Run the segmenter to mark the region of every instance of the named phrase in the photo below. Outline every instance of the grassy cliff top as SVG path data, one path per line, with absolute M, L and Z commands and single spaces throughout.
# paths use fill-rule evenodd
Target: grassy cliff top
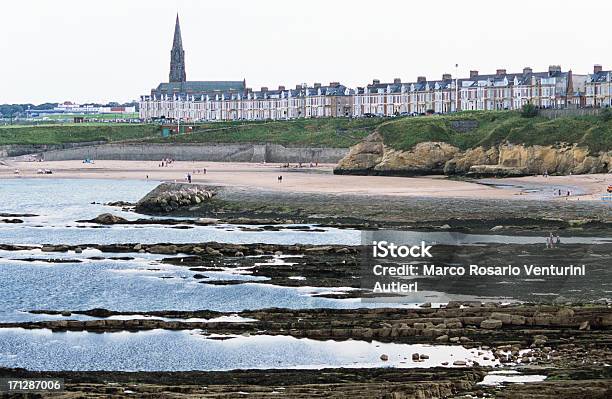
M 593 152 L 612 150 L 612 120 L 606 122 L 603 117 L 593 116 L 565 117 L 552 120 L 540 116 L 529 118 L 522 117 L 519 112 L 501 111 L 476 111 L 450 115 L 394 119 L 382 124 L 378 130 L 382 134 L 385 144 L 399 150 L 408 150 L 418 143 L 426 141 L 443 141 L 463 149 L 473 148 L 478 146 L 491 147 L 506 141 L 517 144 L 534 145 L 554 145 L 558 143 L 575 143 L 589 148 Z M 474 129 L 464 132 L 455 129 L 457 121 L 474 121 L 478 124 Z
M 36 126 L 22 125 L 0 126 L 0 145 L 7 144 L 59 144 L 73 142 L 91 142 L 95 141 L 114 142 L 126 141 L 135 142 L 168 143 L 271 143 L 289 146 L 338 147 L 349 147 L 359 142 L 387 119 L 380 118 L 356 119 L 351 120 L 344 118 L 325 118 L 321 119 L 307 119 L 267 122 L 222 122 L 198 124 L 193 132 L 187 134 L 173 135 L 167 138 L 161 137 L 161 126 L 153 124 L 60 124 Z
M 301 119 L 284 121 L 229 123 L 222 125 L 217 123 L 201 126 L 191 133 L 172 136 L 166 139 L 159 137 L 150 141 L 159 142 L 192 143 L 210 142 L 229 143 L 270 143 L 288 146 L 339 147 L 349 147 L 356 144 L 372 132 L 387 119 L 381 118 L 353 119 L 341 118 L 323 118 L 319 119 Z
M 32 126 L 33 125 L 18 125 L 0 126 L 0 145 L 13 144 L 28 144 L 32 145 L 51 144 L 57 144 L 102 141 L 107 142 L 136 139 L 144 138 L 159 134 L 159 127 L 154 125 L 140 124 L 83 123 L 85 124 L 56 124 Z
M 126 141 L 160 143 L 273 143 L 287 146 L 350 147 L 377 129 L 382 135 L 386 145 L 399 150 L 408 150 L 421 141 L 443 141 L 463 149 L 479 146 L 493 146 L 505 141 L 518 144 L 535 145 L 553 145 L 559 143 L 575 143 L 587 147 L 593 152 L 612 150 L 612 121 L 599 116 L 566 117 L 552 120 L 542 117 L 524 118 L 517 112 L 504 111 L 494 112 L 473 111 L 450 115 L 392 118 L 365 118 L 359 119 L 331 118 L 265 122 L 222 122 L 201 124 L 191 133 L 162 138 L 160 126 L 152 124 L 72 124 L 36 126 L 0 126 L 0 144 L 56 144 L 93 141 L 114 142 Z M 456 126 L 462 122 L 472 125 L 470 130 L 464 131 Z

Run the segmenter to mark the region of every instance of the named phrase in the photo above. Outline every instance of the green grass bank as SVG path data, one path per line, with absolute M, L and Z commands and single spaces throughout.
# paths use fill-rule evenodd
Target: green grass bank
M 468 112 L 451 115 L 395 119 L 378 127 L 385 144 L 397 150 L 409 150 L 420 142 L 431 141 L 440 141 L 449 143 L 463 150 L 479 146 L 491 147 L 506 141 L 514 144 L 535 145 L 555 145 L 561 143 L 574 143 L 588 148 L 595 153 L 612 149 L 612 121 L 600 116 L 565 117 L 551 120 L 540 116 L 529 118 L 522 117 L 519 112 L 504 111 Z M 463 132 L 456 129 L 457 121 L 476 121 L 477 127 Z
M 199 124 L 192 133 L 162 138 L 159 125 L 147 124 L 122 124 L 98 123 L 26 126 L 0 126 L 0 145 L 11 144 L 57 144 L 99 141 L 109 142 L 130 141 L 158 143 L 270 143 L 299 147 L 350 147 L 377 129 L 382 135 L 386 145 L 399 150 L 408 150 L 421 141 L 443 141 L 463 149 L 479 146 L 494 146 L 505 141 L 516 144 L 535 145 L 554 145 L 558 143 L 575 143 L 589 148 L 591 152 L 607 151 L 612 149 L 612 120 L 599 116 L 565 117 L 551 120 L 540 116 L 529 118 L 522 117 L 519 112 L 501 111 L 489 112 L 467 112 L 451 115 L 392 118 L 371 118 L 355 119 L 335 118 L 265 122 L 224 122 Z M 463 130 L 456 127 L 461 120 L 472 124 L 471 129 Z

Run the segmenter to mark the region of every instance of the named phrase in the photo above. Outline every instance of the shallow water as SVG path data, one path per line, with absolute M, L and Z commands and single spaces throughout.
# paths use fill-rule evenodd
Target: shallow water
M 153 330 L 134 333 L 126 332 L 100 333 L 80 332 L 52 332 L 48 330 L 25 330 L 14 328 L 0 330 L 0 365 L 6 367 L 21 367 L 33 370 L 55 370 L 164 371 L 255 369 L 267 368 L 288 369 L 292 368 L 377 367 L 426 368 L 440 366 L 443 361 L 452 365 L 454 360 L 477 361 L 482 365 L 496 365 L 494 361 L 484 359 L 493 357 L 489 350 L 478 356 L 476 348 L 469 350 L 460 346 L 439 346 L 399 344 L 358 341 L 320 341 L 282 336 L 238 336 L 222 340 L 205 338 L 199 330 L 187 331 L 175 331 Z M 413 353 L 427 354 L 430 358 L 420 362 L 410 360 Z M 382 354 L 388 354 L 389 361 L 379 359 Z
M 527 375 L 522 374 L 517 371 L 513 370 L 502 370 L 496 371 L 489 372 L 479 384 L 480 385 L 486 385 L 497 386 L 505 384 L 539 382 L 545 381 L 547 377 L 544 375 L 537 375 L 533 374 Z
M 213 241 L 230 243 L 309 244 L 333 244 L 358 245 L 361 241 L 361 232 L 357 230 L 326 228 L 321 232 L 286 229 L 282 231 L 242 231 L 236 226 L 227 225 L 215 226 L 197 226 L 184 230 L 162 225 L 119 225 L 102 227 L 85 223 L 76 223 L 77 220 L 91 219 L 102 213 L 109 212 L 129 219 L 146 218 L 150 217 L 123 211 L 119 208 L 101 205 L 108 202 L 119 201 L 136 202 L 159 183 L 155 181 L 59 179 L 13 179 L 0 182 L 1 213 L 32 213 L 40 216 L 23 219 L 23 224 L 0 224 L 0 243 L 13 244 L 65 244 L 158 243 L 165 242 L 177 243 Z M 423 240 L 429 243 L 442 244 L 508 243 L 524 244 L 545 242 L 543 237 L 468 234 L 449 232 L 418 232 L 404 231 L 401 237 L 416 242 Z M 603 238 L 577 237 L 563 237 L 563 243 L 594 243 L 607 241 Z
M 0 309 L 0 322 L 50 319 L 44 315 L 34 315 L 23 312 L 35 309 L 58 310 L 85 310 L 95 308 L 103 308 L 121 311 L 190 310 L 204 309 L 228 312 L 275 307 L 294 308 L 350 308 L 381 305 L 364 305 L 357 299 L 342 300 L 313 297 L 313 293 L 335 291 L 329 288 L 314 288 L 310 289 L 274 286 L 265 283 L 265 278 L 226 272 L 203 272 L 213 280 L 226 280 L 231 279 L 248 280 L 254 282 L 236 285 L 210 285 L 193 278 L 194 272 L 185 267 L 159 263 L 160 256 L 145 254 L 131 254 L 137 258 L 130 260 L 92 260 L 87 258 L 101 253 L 94 250 L 87 250 L 82 254 L 54 254 L 31 251 L 20 251 L 16 254 L 0 250 L 0 286 L 3 296 L 3 305 Z M 59 258 L 80 260 L 80 263 L 55 263 L 20 261 L 15 259 L 20 257 Z M 103 254 L 108 258 L 114 254 Z
M 28 310 L 82 310 L 101 308 L 134 313 L 159 310 L 213 310 L 227 312 L 275 307 L 296 309 L 319 308 L 355 308 L 379 306 L 416 306 L 416 303 L 366 303 L 356 299 L 330 299 L 312 296 L 326 292 L 344 292 L 347 288 L 281 287 L 267 284 L 267 279 L 229 270 L 202 273 L 212 280 L 241 279 L 249 282 L 237 285 L 213 285 L 200 282 L 188 268 L 160 263 L 164 255 L 144 254 L 112 254 L 86 248 L 82 253 L 46 253 L 37 249 L 24 251 L 0 251 L 0 322 L 48 320 L 63 318 L 87 320 L 89 316 L 30 314 Z M 48 330 L 11 329 L 0 329 L 0 367 L 23 367 L 34 370 L 219 370 L 248 368 L 399 367 L 433 367 L 445 362 L 473 359 L 484 365 L 493 363 L 476 356 L 476 351 L 456 346 L 436 346 L 385 344 L 351 341 L 340 342 L 264 336 L 237 337 L 227 340 L 206 339 L 199 331 L 154 331 L 105 333 L 73 332 L 52 333 Z M 78 219 L 91 219 L 101 213 L 109 212 L 131 219 L 147 217 L 100 204 L 118 200 L 135 202 L 156 186 L 159 182 L 147 181 L 17 179 L 0 182 L 1 213 L 33 213 L 41 216 L 23 219 L 23 224 L 0 224 L 0 243 L 16 244 L 159 243 L 208 242 L 291 244 L 361 244 L 361 231 L 326 228 L 321 232 L 287 230 L 244 232 L 233 226 L 199 226 L 182 231 L 163 225 L 96 227 L 90 224 L 76 223 Z M 401 233 L 402 238 L 409 241 L 444 244 L 513 243 L 543 243 L 543 238 L 461 234 L 441 231 L 428 233 L 407 231 Z M 425 293 L 422 301 L 437 302 L 455 299 L 442 293 Z M 431 358 L 421 363 L 413 363 L 410 356 L 415 352 L 428 354 Z M 604 242 L 593 238 L 564 237 L 564 242 Z M 131 256 L 131 260 L 87 259 L 93 256 Z M 44 259 L 62 258 L 68 263 L 47 263 Z M 224 316 L 226 321 L 245 321 L 236 316 Z M 276 258 L 261 261 L 290 262 L 292 259 Z M 140 318 L 145 316 L 135 314 L 116 318 Z M 389 355 L 389 362 L 379 360 L 382 353 Z M 28 261 L 24 258 L 35 258 L 40 260 Z
M 251 280 L 245 285 L 209 285 L 193 278 L 194 273 L 187 268 L 158 263 L 164 256 L 149 254 L 119 254 L 119 256 L 133 256 L 134 260 L 89 260 L 91 256 L 113 257 L 88 248 L 82 254 L 68 253 L 44 253 L 39 250 L 21 251 L 0 251 L 0 288 L 4 305 L 0 309 L 0 321 L 46 320 L 53 317 L 46 315 L 34 315 L 26 312 L 33 309 L 64 310 L 83 310 L 99 307 L 120 311 L 193 310 L 205 309 L 228 312 L 273 307 L 298 308 L 349 308 L 379 306 L 390 306 L 379 303 L 364 303 L 356 299 L 346 300 L 316 298 L 311 294 L 334 291 L 315 287 L 295 288 L 266 285 L 266 278 L 255 278 L 247 273 L 213 272 L 204 273 L 210 280 L 229 279 Z M 139 242 L 143 243 L 174 242 L 178 243 L 214 241 L 238 243 L 261 242 L 283 244 L 303 243 L 320 244 L 360 244 L 361 232 L 354 230 L 327 229 L 323 232 L 291 231 L 242 232 L 231 226 L 201 226 L 186 230 L 178 230 L 163 226 L 115 226 L 103 228 L 79 227 L 75 220 L 92 218 L 103 212 L 112 212 L 128 218 L 146 217 L 99 204 L 119 200 L 134 202 L 156 186 L 158 182 L 144 181 L 18 179 L 1 181 L 2 213 L 33 213 L 41 216 L 25 219 L 24 224 L 0 224 L 0 243 L 21 244 L 59 243 L 66 244 Z M 446 232 L 407 232 L 398 233 L 403 241 L 424 241 L 435 243 L 524 242 L 540 241 L 540 237 L 514 237 L 498 235 L 475 235 Z M 412 298 L 412 302 L 443 302 L 453 299 L 441 293 L 424 292 L 421 297 Z M 81 261 L 70 263 L 26 262 L 17 259 L 27 257 L 44 259 L 57 258 Z M 417 303 L 406 304 L 393 303 L 392 306 L 413 306 Z M 376 233 L 396 235 L 393 231 Z M 571 243 L 572 237 L 563 240 Z M 590 238 L 574 238 L 578 241 Z

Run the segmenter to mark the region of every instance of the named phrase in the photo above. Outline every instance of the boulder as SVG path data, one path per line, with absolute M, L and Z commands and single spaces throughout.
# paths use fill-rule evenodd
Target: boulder
M 147 248 L 149 253 L 160 254 L 176 254 L 177 252 L 177 246 L 175 245 L 154 245 Z
M 135 206 L 135 211 L 139 213 L 150 214 L 160 214 L 167 213 L 194 206 L 199 206 L 214 197 L 216 193 L 206 186 L 196 184 L 180 183 L 162 183 L 153 190 L 144 196 Z M 204 221 L 200 224 L 207 224 Z
M 501 328 L 503 324 L 501 320 L 491 319 L 486 319 L 486 320 L 481 321 L 480 328 L 487 329 L 497 329 Z
M 95 223 L 106 225 L 110 225 L 123 223 L 127 222 L 127 219 L 108 213 L 104 213 L 99 215 L 91 221 Z
M 448 342 L 449 338 L 449 336 L 447 335 L 443 335 L 436 338 L 437 343 L 438 342 Z

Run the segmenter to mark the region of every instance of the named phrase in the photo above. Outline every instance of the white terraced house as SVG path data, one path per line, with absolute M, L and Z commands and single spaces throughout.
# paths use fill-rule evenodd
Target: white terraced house
M 557 108 L 591 106 L 608 106 L 611 101 L 612 88 L 610 71 L 600 71 L 591 75 L 577 75 L 569 71 L 563 72 L 559 66 L 551 66 L 547 72 L 533 72 L 531 68 L 524 68 L 520 73 L 508 73 L 503 69 L 497 70 L 495 74 L 483 75 L 471 70 L 469 78 L 454 79 L 450 74 L 444 74 L 440 80 L 429 81 L 424 77 L 419 77 L 416 82 L 402 83 L 399 78 L 390 83 L 381 83 L 378 79 L 366 86 L 353 90 L 333 81 L 327 87 L 316 83 L 312 86 L 297 85 L 295 89 L 286 89 L 283 85 L 274 91 L 264 87 L 257 91 L 246 88 L 244 81 L 163 83 L 149 95 L 141 97 L 140 115 L 143 119 L 166 118 L 181 119 L 187 121 L 279 120 L 300 118 L 383 116 L 432 113 L 446 113 L 465 110 L 518 110 L 528 102 L 540 108 Z
M 590 107 L 601 107 L 612 106 L 612 71 L 603 71 L 597 64 L 592 75 L 578 75 L 554 65 L 544 72 L 534 72 L 529 66 L 517 73 L 507 73 L 505 69 L 498 69 L 495 74 L 482 75 L 473 69 L 467 78 L 457 78 L 445 73 L 440 80 L 429 80 L 421 75 L 415 82 L 403 83 L 397 78 L 391 83 L 381 83 L 378 79 L 366 86 L 354 90 L 333 81 L 327 87 L 317 83 L 311 86 L 304 84 L 290 90 L 280 85 L 276 91 L 263 87 L 258 92 L 247 88 L 245 80 L 229 81 L 186 81 L 185 54 L 183 50 L 179 21 L 177 15 L 171 56 L 169 82 L 160 84 L 147 95 L 140 97 L 140 118 L 147 120 L 156 119 L 180 119 L 186 121 L 202 121 L 279 120 L 301 118 L 384 116 L 433 113 L 446 113 L 465 110 L 517 110 L 529 103 L 541 108 Z
M 589 75 L 586 82 L 585 99 L 585 105 L 588 107 L 612 107 L 612 70 L 603 71 L 601 65 L 595 65 L 594 67 L 593 74 Z
M 212 92 L 197 95 L 181 93 L 153 95 L 141 97 L 140 106 L 140 117 L 144 119 L 170 118 L 188 121 L 227 121 L 250 120 L 280 120 L 300 118 L 314 118 L 350 116 L 351 112 L 353 91 L 336 82 L 332 82 L 328 87 L 316 84 L 312 87 L 305 87 L 298 85 L 295 89 L 288 90 L 281 86 L 276 90 L 269 90 L 265 87 L 258 91 L 252 91 L 248 89 L 243 93 L 233 91 L 216 93 Z

